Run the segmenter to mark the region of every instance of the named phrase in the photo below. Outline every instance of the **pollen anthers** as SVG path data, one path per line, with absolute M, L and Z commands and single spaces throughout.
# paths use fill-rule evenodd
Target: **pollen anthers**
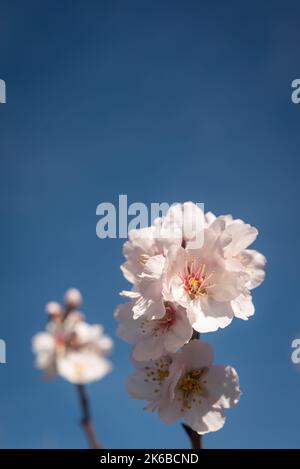
M 160 386 L 163 382 L 169 375 L 169 367 L 172 361 L 168 358 L 162 358 L 160 359 L 155 361 L 152 366 L 146 366 L 144 370 L 146 375 L 145 382 L 151 382 L 156 384 Z M 155 388 L 154 392 L 157 393 L 159 392 L 159 386 L 158 388 Z
M 186 266 L 186 275 L 180 277 L 183 279 L 184 288 L 192 300 L 196 299 L 207 294 L 207 290 L 215 286 L 216 285 L 209 282 L 214 273 L 215 272 L 205 273 L 206 267 L 204 263 L 200 264 L 199 268 L 195 269 L 195 258 Z
M 208 393 L 205 385 L 207 382 L 203 377 L 208 371 L 208 367 L 202 367 L 204 368 L 194 369 L 185 374 L 179 381 L 178 385 L 178 389 L 181 395 L 178 399 L 182 404 L 181 410 L 182 412 L 186 409 L 192 409 L 192 403 L 197 403 L 199 406 L 201 403 L 201 397 L 207 397 Z
M 144 267 L 148 260 L 149 260 L 150 256 L 146 254 L 141 254 L 139 257 L 138 263 L 142 266 Z

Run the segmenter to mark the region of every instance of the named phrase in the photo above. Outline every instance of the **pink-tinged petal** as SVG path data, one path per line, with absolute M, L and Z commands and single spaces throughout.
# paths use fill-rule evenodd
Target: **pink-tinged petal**
M 142 318 L 134 320 L 133 315 L 133 309 L 134 303 L 126 303 L 124 304 L 120 304 L 116 309 L 114 314 L 115 318 L 119 323 L 117 330 L 117 335 L 122 338 L 129 343 L 134 343 L 138 340 Z
M 182 349 L 174 356 L 174 360 L 171 366 L 170 370 L 178 367 L 182 367 L 183 362 L 187 370 L 191 370 L 195 368 L 207 367 L 212 365 L 213 359 L 213 350 L 212 346 L 208 343 L 201 340 L 192 339 L 188 344 L 184 345 Z
M 239 259 L 248 274 L 250 278 L 248 288 L 251 289 L 258 287 L 264 280 L 265 276 L 265 272 L 264 270 L 266 263 L 266 258 L 262 254 L 257 251 L 248 249 L 241 252 Z
M 231 272 L 224 269 L 223 271 L 215 272 L 212 278 L 214 285 L 209 291 L 209 295 L 219 302 L 227 302 L 232 300 L 238 296 L 243 290 L 245 286 L 248 276 L 242 272 Z
M 239 378 L 237 373 L 234 368 L 229 366 L 217 365 L 213 365 L 209 370 L 205 377 L 206 385 L 209 395 L 208 399 L 211 405 L 213 405 L 216 407 L 222 407 L 227 408 L 232 407 L 238 403 L 241 394 L 239 384 Z
M 142 272 L 140 277 L 143 278 L 156 279 L 160 279 L 160 278 L 162 274 L 165 262 L 165 257 L 162 255 L 155 255 L 157 256 L 153 256 L 148 259 L 144 266 L 143 272 Z
M 216 301 L 212 298 L 207 295 L 201 299 L 201 313 L 199 313 L 195 316 L 196 320 L 193 324 L 194 329 L 200 332 L 211 332 L 215 331 L 219 328 L 223 328 L 227 326 L 232 321 L 233 317 L 233 311 L 230 302 L 220 302 Z
M 203 422 L 207 429 L 206 431 L 201 430 L 201 428 L 197 429 L 195 427 L 195 431 L 196 431 L 200 434 L 217 431 L 224 427 L 225 421 L 225 415 L 223 409 L 219 408 L 216 409 L 212 409 L 206 413 L 203 417 Z
M 134 373 L 129 376 L 125 384 L 127 392 L 135 399 L 142 400 L 146 400 L 151 401 L 156 398 L 156 394 L 155 390 L 157 389 L 157 384 L 154 382 L 148 379 L 144 368 L 138 370 Z
M 162 272 L 165 260 L 164 256 L 154 256 L 146 263 L 143 271 L 140 276 L 140 279 L 138 287 L 140 293 L 144 298 L 156 301 L 160 300 L 162 297 Z
M 171 424 L 176 421 L 180 419 L 182 416 L 181 408 L 181 404 L 178 400 L 174 399 L 173 401 L 168 400 L 164 400 L 159 403 L 159 414 L 162 420 L 167 424 Z
M 175 314 L 175 318 L 174 322 L 167 330 L 164 336 L 164 344 L 166 352 L 174 353 L 181 347 L 191 339 L 193 333 L 193 329 L 186 312 L 182 307 L 178 307 Z
M 207 227 L 208 227 L 213 223 L 216 218 L 216 216 L 210 211 L 205 214 L 205 222 Z
M 136 277 L 138 273 L 139 273 L 141 269 L 138 269 L 137 266 L 132 267 L 132 263 L 131 263 L 127 261 L 121 265 L 120 268 L 126 280 L 133 284 L 135 283 L 137 279 Z
M 233 309 L 234 316 L 241 319 L 246 320 L 254 314 L 255 310 L 252 300 L 251 294 L 240 294 L 236 299 L 231 301 L 232 311 Z
M 258 234 L 257 229 L 253 227 L 238 220 L 236 220 L 226 228 L 226 234 L 229 234 L 232 238 L 231 243 L 224 249 L 224 253 L 227 258 L 239 255 L 241 251 L 245 249 L 254 242 Z
M 144 315 L 148 319 L 158 319 L 163 317 L 165 313 L 165 308 L 163 300 L 155 301 L 141 297 L 135 302 L 135 304 L 133 307 L 133 318 L 136 319 Z
M 184 271 L 186 263 L 188 259 L 188 254 L 186 250 L 181 247 L 173 246 L 169 249 L 166 259 L 165 267 L 166 277 L 167 281 L 172 279 L 172 277 L 177 276 Z
M 132 357 L 133 355 L 134 360 L 139 361 L 145 361 L 154 360 L 160 357 L 165 354 L 164 342 L 161 336 L 150 335 L 137 342 L 133 350 Z

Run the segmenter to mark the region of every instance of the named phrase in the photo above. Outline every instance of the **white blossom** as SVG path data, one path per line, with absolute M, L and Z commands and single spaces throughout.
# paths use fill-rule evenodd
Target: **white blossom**
M 131 250 L 131 280 L 134 284 L 133 292 L 123 292 L 123 295 L 137 298 L 133 307 L 134 319 L 144 316 L 148 319 L 161 319 L 164 315 L 164 305 L 167 300 L 185 307 L 192 326 L 199 332 L 210 332 L 227 326 L 235 316 L 242 319 L 246 319 L 255 313 L 250 290 L 259 285 L 264 279 L 265 258 L 259 252 L 247 249 L 257 236 L 257 230 L 240 220 L 234 220 L 230 215 L 217 217 L 210 213 L 202 220 L 200 208 L 191 203 L 174 205 L 160 222 L 156 221 L 156 226 L 145 229 L 149 236 L 139 235 L 144 230 L 135 230 L 128 245 Z M 177 234 L 158 248 L 157 225 L 163 226 L 166 232 L 170 224 L 177 227 L 177 231 L 172 228 L 171 233 Z M 199 248 L 195 248 L 195 227 L 203 227 L 203 245 Z M 147 243 L 146 252 L 142 247 Z M 135 259 L 135 268 L 133 268 L 133 259 Z M 186 211 L 190 216 L 184 217 Z M 129 269 L 127 260 L 127 274 Z
M 51 301 L 52 302 L 48 302 L 45 307 L 45 310 L 48 315 L 59 315 L 62 313 L 62 309 L 61 305 L 57 302 Z
M 82 301 L 82 297 L 81 293 L 78 289 L 74 288 L 71 288 L 67 290 L 64 297 L 65 304 L 66 304 L 68 308 L 77 308 L 81 305 Z
M 64 313 L 61 307 L 60 314 L 51 315 L 46 327 L 46 331 L 38 333 L 33 337 L 32 344 L 33 350 L 36 355 L 36 364 L 38 368 L 44 370 L 46 377 L 51 377 L 57 374 L 64 378 L 70 382 L 80 384 L 85 384 L 100 379 L 111 370 L 112 366 L 106 357 L 108 353 L 112 348 L 113 342 L 108 336 L 104 335 L 102 326 L 98 325 L 91 325 L 85 322 L 83 315 L 79 312 L 74 310 Z
M 164 306 L 165 310 L 164 316 L 159 319 L 148 319 L 142 316 L 135 320 L 133 311 L 134 303 L 127 303 L 119 305 L 115 312 L 115 317 L 119 322 L 117 334 L 128 342 L 134 344 L 133 353 L 132 355 L 135 360 L 142 361 L 158 358 L 166 354 L 175 352 L 191 339 L 193 331 L 185 309 L 180 306 L 176 306 L 170 302 L 166 302 Z
M 187 425 L 200 434 L 218 430 L 224 425 L 225 419 L 224 409 L 235 405 L 240 398 L 239 381 L 236 371 L 229 366 L 216 366 L 212 364 L 213 358 L 212 348 L 207 343 L 193 339 L 195 332 L 206 333 L 228 326 L 235 317 L 246 320 L 255 313 L 251 292 L 264 281 L 266 260 L 263 255 L 249 247 L 255 240 L 258 233 L 257 229 L 230 215 L 216 216 L 210 212 L 204 214 L 201 208 L 191 202 L 171 206 L 165 216 L 156 219 L 151 227 L 130 231 L 123 250 L 126 261 L 121 267 L 126 279 L 132 283 L 132 289 L 121 293 L 129 302 L 118 306 L 114 316 L 119 323 L 117 332 L 119 336 L 133 345 L 132 358 L 137 371 L 128 378 L 127 389 L 134 398 L 148 401 L 147 411 L 158 411 L 163 421 L 169 424 L 182 418 Z
M 160 359 L 142 363 L 136 363 L 137 371 L 130 376 L 126 384 L 127 389 L 133 398 L 149 401 L 145 410 L 152 411 L 158 411 L 160 416 L 165 423 L 169 424 L 181 419 L 194 430 L 200 434 L 216 431 L 222 428 L 225 422 L 224 408 L 232 407 L 239 401 L 240 393 L 238 375 L 231 366 L 213 365 L 213 354 L 211 346 L 207 343 L 197 340 L 193 340 L 175 354 L 165 356 Z

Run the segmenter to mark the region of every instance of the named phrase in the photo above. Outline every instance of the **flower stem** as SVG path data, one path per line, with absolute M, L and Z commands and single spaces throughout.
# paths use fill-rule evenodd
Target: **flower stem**
M 89 401 L 84 385 L 80 384 L 76 385 L 77 389 L 82 413 L 81 424 L 84 431 L 86 435 L 89 445 L 90 449 L 98 449 L 102 447 L 97 438 L 91 418 Z
M 190 427 L 187 425 L 183 423 L 182 425 L 190 440 L 192 450 L 193 449 L 203 449 L 203 440 L 202 435 L 200 435 Z M 193 330 L 193 334 L 191 340 L 196 339 L 196 340 L 200 338 L 200 333 L 197 331 Z
M 192 450 L 193 449 L 203 449 L 202 443 L 203 443 L 202 439 L 202 435 L 200 435 L 190 427 L 187 425 L 183 423 L 182 426 L 187 434 L 190 440 Z

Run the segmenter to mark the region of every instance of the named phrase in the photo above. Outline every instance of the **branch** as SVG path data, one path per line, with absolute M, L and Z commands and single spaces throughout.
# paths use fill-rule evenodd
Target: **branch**
M 187 434 L 190 440 L 192 449 L 201 449 L 203 448 L 202 443 L 203 443 L 202 439 L 202 435 L 200 435 L 190 427 L 187 425 L 183 423 L 182 426 Z
M 202 435 L 200 435 L 190 427 L 187 425 L 183 423 L 182 426 L 187 434 L 190 440 L 192 449 L 202 449 L 203 447 L 203 442 Z M 193 330 L 193 334 L 191 340 L 200 338 L 200 334 L 197 330 Z
M 85 432 L 89 445 L 91 449 L 98 449 L 102 447 L 97 438 L 91 418 L 89 402 L 84 385 L 78 383 L 77 388 L 78 393 L 82 414 L 81 423 L 82 427 Z

